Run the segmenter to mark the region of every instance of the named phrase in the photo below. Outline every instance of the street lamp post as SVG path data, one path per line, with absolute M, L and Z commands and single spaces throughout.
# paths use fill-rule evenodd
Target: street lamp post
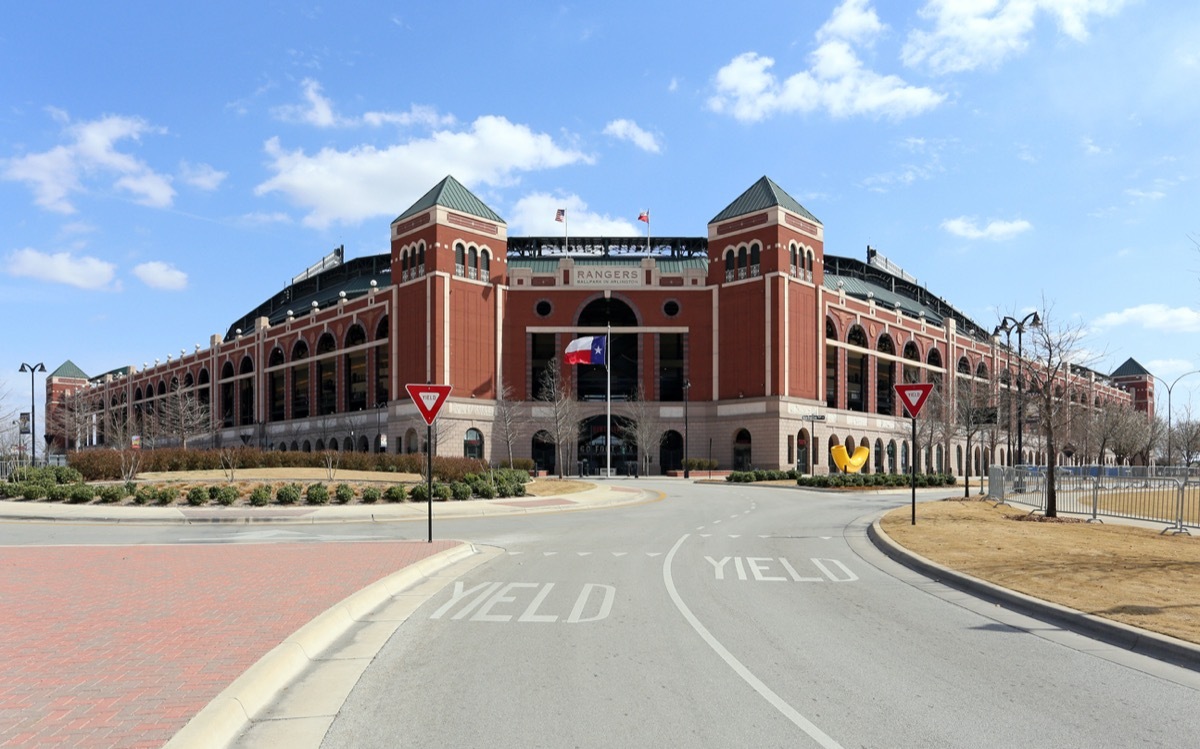
M 35 394 L 34 390 L 35 386 L 35 373 L 46 371 L 43 363 L 40 362 L 35 365 L 31 365 L 27 363 L 22 363 L 19 369 L 19 373 L 29 371 L 31 380 L 31 400 L 30 423 L 30 466 L 36 465 L 36 427 Z
M 1005 409 L 1006 421 L 1006 456 L 1008 464 L 1012 466 L 1012 432 L 1011 428 L 1012 424 L 1011 411 L 1011 381 L 1007 386 L 1006 398 L 1010 407 Z M 993 332 L 993 338 L 997 337 L 1002 331 L 1005 335 L 1006 365 L 1005 371 L 1008 375 L 1011 368 L 1011 344 L 1010 337 L 1012 329 L 1004 325 L 999 325 Z
M 1020 320 L 1005 315 L 996 331 L 1003 330 L 1006 334 L 1014 328 L 1018 334 L 1018 358 L 1019 362 L 1018 389 L 1018 397 L 1017 466 L 1024 465 L 1023 444 L 1024 400 L 1024 385 L 1023 333 L 1026 325 L 1037 328 L 1041 326 L 1039 314 L 1035 310 Z
M 685 479 L 690 477 L 690 467 L 688 461 L 688 406 L 690 398 L 690 379 L 685 379 L 683 384 L 684 394 L 684 430 L 683 439 L 684 443 L 683 448 L 683 475 Z
M 1200 370 L 1194 370 L 1178 376 L 1174 381 L 1169 384 L 1164 380 L 1155 375 L 1151 375 L 1167 386 L 1168 400 L 1168 420 L 1167 443 L 1167 449 L 1166 462 L 1169 467 L 1172 459 L 1172 410 L 1171 399 L 1173 387 L 1183 378 L 1190 375 L 1200 373 Z

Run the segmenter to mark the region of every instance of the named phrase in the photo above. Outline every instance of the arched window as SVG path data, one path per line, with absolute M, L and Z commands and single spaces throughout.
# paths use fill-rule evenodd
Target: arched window
M 291 367 L 291 378 L 292 382 L 291 391 L 292 418 L 307 418 L 310 414 L 310 398 L 309 394 L 310 380 L 310 366 L 306 360 L 308 356 L 308 344 L 301 338 L 292 347 L 292 362 L 297 363 Z
M 474 247 L 470 247 L 468 253 L 468 260 L 467 267 L 468 277 L 473 280 L 478 278 L 478 250 Z
M 911 340 L 905 344 L 903 352 L 903 358 L 913 364 L 905 364 L 903 380 L 905 384 L 917 383 L 921 382 L 920 354 L 917 346 L 915 342 Z
M 725 271 L 726 275 L 725 280 L 728 282 L 734 280 L 735 276 L 735 266 L 736 268 L 735 253 L 731 250 L 727 250 L 724 255 L 725 259 Z
M 425 269 L 425 246 L 423 241 L 418 245 L 417 254 L 417 275 L 424 275 Z
M 234 405 L 235 383 L 233 382 L 234 370 L 232 362 L 227 361 L 222 364 L 219 389 L 219 408 L 222 426 L 227 427 L 234 426 L 235 403 Z
M 940 351 L 935 347 L 931 348 L 927 356 L 927 362 L 930 368 L 927 374 L 929 382 L 933 383 L 938 390 L 943 386 L 943 378 L 941 372 L 936 372 L 933 368 L 942 368 L 942 357 Z
M 484 456 L 484 441 L 482 433 L 477 428 L 469 428 L 464 435 L 463 454 L 465 458 L 477 459 L 482 460 Z
M 480 280 L 485 281 L 485 282 L 490 280 L 490 252 L 486 249 L 481 251 L 480 262 Z
M 876 413 L 892 415 L 894 411 L 895 362 L 892 358 L 895 354 L 895 348 L 891 336 L 886 333 L 880 336 L 876 348 L 878 355 L 876 359 Z
M 384 343 L 375 347 L 375 399 L 377 405 L 385 405 L 390 399 L 390 364 L 388 339 L 389 329 L 388 315 L 383 315 L 376 329 L 376 340 Z
M 344 355 L 344 376 L 343 391 L 345 395 L 345 410 L 350 412 L 365 410 L 367 406 L 367 349 L 362 345 L 366 343 L 366 332 L 362 325 L 354 324 L 346 334 L 345 348 L 350 350 Z
M 826 349 L 826 403 L 828 408 L 838 408 L 838 384 L 839 380 L 838 363 L 839 348 L 827 342 Z M 827 317 L 826 322 L 826 341 L 831 342 L 837 340 L 837 330 L 834 321 Z
M 751 276 L 757 276 L 760 274 L 760 246 L 757 242 L 750 244 L 750 260 Z
M 461 243 L 455 243 L 455 275 L 460 277 L 464 275 L 465 257 L 465 246 Z
M 739 280 L 747 278 L 747 247 L 742 247 L 738 249 L 737 264 L 737 277 Z
M 971 369 L 969 361 L 966 356 L 962 356 L 958 361 L 957 368 L 958 373 L 964 375 L 970 375 Z
M 285 362 L 285 358 L 282 348 L 276 346 L 269 355 L 267 380 L 268 420 L 273 421 L 282 421 L 285 417 L 286 394 L 285 385 L 285 370 L 282 366 Z
M 238 379 L 238 400 L 239 404 L 238 424 L 243 425 L 255 424 L 256 419 L 255 414 L 254 377 L 246 376 Z M 239 375 L 251 375 L 254 371 L 254 363 L 250 356 L 245 356 L 241 361 Z
M 319 358 L 316 363 L 316 377 L 318 408 L 318 415 L 328 415 L 336 412 L 337 402 L 336 361 L 335 356 L 322 356 L 333 353 L 337 347 L 334 337 L 326 331 L 317 342 L 316 354 Z
M 867 401 L 866 382 L 869 371 L 869 355 L 864 351 L 860 351 L 847 349 L 846 354 L 847 365 L 846 370 L 847 410 L 863 412 L 867 410 Z M 853 325 L 847 335 L 847 344 L 862 349 L 866 349 L 868 345 L 866 333 L 860 325 Z

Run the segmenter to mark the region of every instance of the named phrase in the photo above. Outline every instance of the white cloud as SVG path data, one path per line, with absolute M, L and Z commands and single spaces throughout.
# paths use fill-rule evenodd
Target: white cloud
M 180 165 L 180 176 L 183 181 L 192 186 L 205 191 L 216 191 L 228 175 L 226 172 L 219 171 L 210 165 L 206 164 L 192 164 L 184 160 Z
M 395 215 L 448 174 L 468 186 L 508 184 L 518 173 L 592 162 L 591 158 L 576 150 L 560 147 L 551 137 L 497 116 L 483 116 L 474 121 L 468 130 L 440 130 L 427 137 L 383 148 L 366 145 L 343 151 L 328 147 L 310 155 L 301 150 L 286 151 L 275 137 L 264 144 L 274 176 L 256 187 L 256 195 L 280 193 L 309 210 L 302 223 L 322 229 L 335 222 L 352 223 L 383 215 Z
M 747 122 L 755 122 L 780 113 L 805 113 L 822 110 L 837 118 L 859 115 L 885 116 L 898 119 L 917 115 L 937 107 L 946 96 L 927 88 L 909 85 L 897 76 L 880 74 L 865 68 L 850 43 L 869 46 L 886 28 L 864 0 L 845 0 L 816 34 L 819 45 L 810 56 L 811 67 L 780 81 L 770 70 L 775 64 L 774 59 L 754 52 L 741 53 L 719 70 L 715 77 L 716 94 L 708 99 L 708 109 Z
M 166 131 L 150 125 L 140 118 L 110 115 L 93 121 L 68 124 L 64 131 L 70 142 L 40 153 L 29 154 L 4 161 L 1 175 L 5 179 L 27 183 L 33 189 L 36 204 L 48 210 L 71 215 L 77 210 L 70 199 L 71 194 L 85 191 L 84 177 L 99 173 L 114 176 L 113 186 L 132 195 L 135 202 L 154 207 L 165 207 L 171 205 L 174 195 L 170 177 L 158 174 L 137 158 L 116 149 L 118 142 L 129 139 L 139 141 L 144 133 L 160 134 Z M 66 116 L 56 110 L 52 114 L 56 120 Z
M 1124 0 L 954 0 L 929 0 L 918 14 L 934 23 L 932 30 L 916 30 L 910 33 L 902 52 L 902 58 L 906 65 L 924 67 L 934 73 L 943 74 L 996 67 L 1005 60 L 1024 51 L 1028 45 L 1039 15 L 1048 15 L 1056 21 L 1060 32 L 1076 41 L 1085 41 L 1088 35 L 1087 24 L 1095 17 L 1113 15 L 1125 4 Z
M 1158 190 L 1141 190 L 1130 188 L 1123 192 L 1135 202 L 1158 200 L 1164 198 L 1166 194 Z
M 368 112 L 359 117 L 348 117 L 337 112 L 331 99 L 324 95 L 320 83 L 312 79 L 306 79 L 302 82 L 304 103 L 281 106 L 274 109 L 275 116 L 288 122 L 312 125 L 319 128 L 346 128 L 364 125 L 378 127 L 383 125 L 439 127 L 454 125 L 454 116 L 440 114 L 432 107 L 414 104 L 408 112 Z
M 950 234 L 968 239 L 984 239 L 994 241 L 1000 241 L 1010 239 L 1033 228 L 1031 223 L 1025 220 L 1004 221 L 1000 220 L 993 220 L 987 223 L 985 227 L 980 228 L 973 217 L 962 216 L 957 218 L 944 220 L 940 226 Z
M 1091 137 L 1086 136 L 1081 139 L 1081 145 L 1085 153 L 1090 156 L 1095 155 L 1101 155 L 1111 153 L 1109 149 L 1104 149 L 1095 143 Z
M 8 257 L 8 272 L 13 276 L 33 278 L 39 280 L 65 284 L 85 289 L 99 289 L 108 285 L 114 278 L 115 268 L 113 264 L 91 257 L 76 257 L 66 252 L 48 254 L 29 248 L 13 251 Z
M 621 140 L 629 141 L 642 150 L 652 153 L 660 153 L 661 147 L 656 136 L 640 128 L 634 121 L 627 119 L 619 119 L 608 123 L 603 131 L 605 134 Z
M 322 94 L 321 84 L 313 79 L 305 79 L 302 84 L 305 103 L 282 106 L 275 108 L 274 112 L 277 117 L 288 122 L 308 124 L 322 128 L 343 126 L 349 123 L 334 112 L 332 102 Z
M 509 212 L 508 218 L 510 230 L 517 234 L 527 234 L 533 236 L 561 236 L 566 229 L 569 236 L 598 236 L 613 237 L 636 236 L 640 233 L 635 223 L 636 219 L 621 219 L 589 211 L 586 202 L 577 195 L 558 196 L 540 192 L 535 192 L 522 197 Z M 566 226 L 554 220 L 558 209 L 566 209 Z
M 834 10 L 830 18 L 818 31 L 816 37 L 819 42 L 829 39 L 838 39 L 869 44 L 888 28 L 880 21 L 874 9 L 870 7 L 869 0 L 847 0 Z
M 239 219 L 240 223 L 252 226 L 262 226 L 274 224 L 288 224 L 292 223 L 292 219 L 288 214 L 281 212 L 254 212 L 243 214 Z
M 147 285 L 155 289 L 170 290 L 181 290 L 187 287 L 188 278 L 187 274 L 171 265 L 160 261 L 151 261 L 137 265 L 133 269 L 134 275 Z
M 1125 325 L 1134 325 L 1150 330 L 1183 333 L 1193 333 L 1200 332 L 1200 310 L 1183 307 L 1171 308 L 1159 303 L 1152 303 L 1127 308 L 1118 312 L 1110 312 L 1096 319 L 1092 324 L 1100 329 Z

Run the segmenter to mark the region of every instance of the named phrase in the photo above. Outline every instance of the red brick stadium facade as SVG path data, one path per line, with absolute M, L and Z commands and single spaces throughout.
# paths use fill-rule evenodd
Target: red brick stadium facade
M 513 452 L 553 471 L 558 459 L 547 434 L 548 406 L 538 399 L 544 371 L 574 337 L 611 332 L 613 414 L 619 418 L 637 397 L 662 427 L 663 440 L 645 454 L 651 473 L 677 469 L 686 457 L 714 459 L 721 469 L 798 467 L 804 473 L 832 471 L 831 446 L 871 448 L 865 472 L 908 470 L 911 431 L 892 386 L 907 382 L 934 382 L 947 405 L 966 383 L 985 392 L 999 421 L 967 446 L 961 437 L 948 436 L 918 452 L 920 468 L 976 476 L 991 463 L 1046 463 L 1040 443 L 1027 427 L 1024 461 L 1017 461 L 1010 444 L 1017 359 L 1004 340 L 964 316 L 868 248 L 868 261 L 824 255 L 824 225 L 766 176 L 708 222 L 706 238 L 508 238 L 505 221 L 451 177 L 442 181 L 391 224 L 391 254 L 359 258 L 299 279 L 201 348 L 166 359 L 89 378 L 68 362 L 47 379 L 49 424 L 72 392 L 87 398 L 89 417 L 83 429 L 47 431 L 50 445 L 80 447 L 114 442 L 113 422 L 145 424 L 121 430 L 121 438 L 140 428 L 145 448 L 179 439 L 148 425 L 177 392 L 202 405 L 207 422 L 202 444 L 250 444 L 273 450 L 415 451 L 422 448 L 426 429 L 404 390 L 405 383 L 447 383 L 454 389 L 437 423 L 435 443 L 438 454 L 478 456 L 496 463 L 509 457 L 496 435 L 497 396 L 503 391 L 514 405 L 519 429 Z M 569 473 L 581 462 L 603 464 L 605 379 L 603 367 L 580 366 L 570 373 L 584 423 L 566 458 Z M 1153 382 L 1131 359 L 1122 380 L 1076 367 L 1068 386 L 1072 399 L 1093 409 L 1109 402 L 1132 403 L 1131 391 L 1140 393 L 1138 407 L 1153 413 Z M 637 450 L 614 433 L 614 468 L 634 458 Z

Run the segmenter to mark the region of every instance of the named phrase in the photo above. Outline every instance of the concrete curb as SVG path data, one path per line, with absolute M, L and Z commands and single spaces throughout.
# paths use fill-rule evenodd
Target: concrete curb
M 273 703 L 279 693 L 310 667 L 318 656 L 360 620 L 396 594 L 438 571 L 478 552 L 473 545 L 464 543 L 417 562 L 358 591 L 316 617 L 270 651 L 234 681 L 197 714 L 165 744 L 165 749 L 210 749 L 229 745 L 251 722 L 258 713 Z
M 1064 606 L 1020 593 L 945 567 L 899 545 L 888 536 L 877 519 L 868 526 L 868 536 L 874 545 L 889 558 L 931 579 L 985 600 L 996 603 L 1012 610 L 1126 650 L 1195 671 L 1200 671 L 1200 646 L 1175 638 L 1081 612 Z

